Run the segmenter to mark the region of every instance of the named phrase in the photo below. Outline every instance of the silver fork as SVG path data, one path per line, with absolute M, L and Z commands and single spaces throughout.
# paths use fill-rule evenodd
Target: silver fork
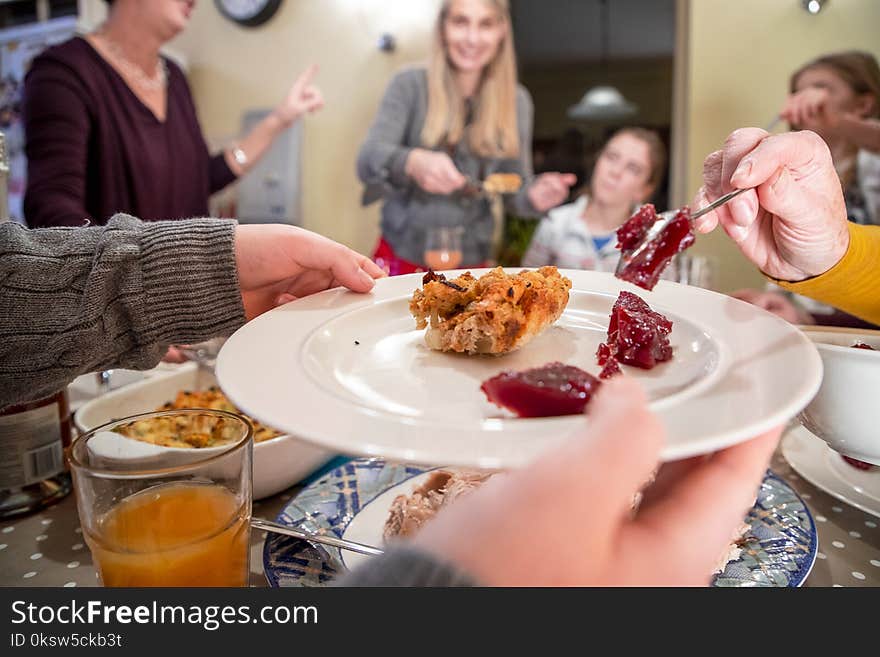
M 650 244 L 655 241 L 675 217 L 680 210 L 671 210 L 659 214 L 656 220 L 637 247 L 629 252 L 622 253 L 616 269 L 618 276 L 634 260 L 647 249 Z M 729 201 L 747 189 L 747 188 L 735 190 L 724 195 L 689 216 L 691 222 Z
M 251 518 L 250 524 L 253 528 L 268 532 L 281 534 L 301 539 L 309 542 L 323 544 L 345 549 L 362 554 L 371 555 L 383 555 L 383 550 L 376 547 L 336 537 L 336 536 L 316 534 L 303 529 L 283 525 L 260 518 Z
M 782 121 L 782 117 L 777 115 L 764 127 L 765 131 L 772 134 L 777 125 Z

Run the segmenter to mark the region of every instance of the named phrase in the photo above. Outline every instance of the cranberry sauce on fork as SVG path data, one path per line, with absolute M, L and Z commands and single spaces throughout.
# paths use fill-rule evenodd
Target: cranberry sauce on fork
M 672 329 L 672 322 L 661 314 L 652 310 L 645 301 L 633 293 L 622 291 L 613 307 L 608 329 L 607 342 L 600 345 L 597 354 L 599 364 L 608 368 L 610 359 L 645 369 L 652 369 L 657 363 L 670 360 L 672 356 L 672 349 L 667 337 Z M 610 371 L 605 379 L 614 372 Z
M 517 372 L 504 372 L 483 382 L 481 388 L 490 402 L 509 410 L 524 418 L 570 415 L 583 413 L 584 409 L 601 384 L 599 380 L 584 370 L 558 362 L 554 362 L 539 367 Z
M 644 236 L 657 219 L 656 210 L 652 204 L 645 204 L 638 209 L 628 220 L 617 229 L 616 233 L 618 240 L 617 247 L 623 252 L 632 251 L 638 246 Z
M 695 239 L 691 224 L 689 210 L 686 205 L 678 211 L 676 215 L 655 240 L 650 243 L 639 255 L 618 273 L 618 277 L 648 290 L 653 289 L 663 270 L 674 256 L 683 251 L 694 243 Z M 636 249 L 657 219 L 656 210 L 652 204 L 645 204 L 625 223 L 617 231 L 618 242 L 617 246 L 621 251 L 621 257 Z

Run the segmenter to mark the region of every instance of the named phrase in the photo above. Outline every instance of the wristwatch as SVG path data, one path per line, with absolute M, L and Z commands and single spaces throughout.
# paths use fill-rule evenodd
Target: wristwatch
M 248 158 L 244 151 L 239 147 L 234 147 L 231 152 L 233 158 L 238 165 L 242 167 L 246 166 L 248 162 Z

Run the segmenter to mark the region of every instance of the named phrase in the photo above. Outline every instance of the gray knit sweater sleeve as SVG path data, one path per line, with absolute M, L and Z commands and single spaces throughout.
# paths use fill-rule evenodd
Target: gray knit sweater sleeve
M 444 562 L 425 552 L 410 546 L 401 545 L 390 549 L 382 556 L 374 557 L 335 582 L 333 586 L 348 587 L 469 587 L 478 585 L 475 579 L 451 563 Z
M 115 215 L 106 226 L 83 228 L 54 228 L 31 230 L 10 222 L 0 224 L 0 408 L 56 392 L 80 374 L 115 367 L 146 369 L 157 365 L 169 344 L 195 342 L 230 333 L 245 322 L 234 259 L 234 221 L 211 219 L 145 223 L 126 215 Z

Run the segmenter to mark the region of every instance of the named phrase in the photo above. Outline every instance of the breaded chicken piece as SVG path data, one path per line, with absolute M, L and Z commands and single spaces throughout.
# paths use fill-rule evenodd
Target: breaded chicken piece
M 559 317 L 568 303 L 571 281 L 559 273 L 555 266 L 547 266 L 534 271 L 524 270 L 515 275 L 506 274 L 499 266 L 477 279 L 468 273 L 448 282 L 442 274 L 430 272 L 424 277 L 422 289 L 416 290 L 410 303 L 410 311 L 420 329 L 430 325 L 425 337 L 426 343 L 431 349 L 472 354 L 502 354 L 517 349 L 539 334 Z

